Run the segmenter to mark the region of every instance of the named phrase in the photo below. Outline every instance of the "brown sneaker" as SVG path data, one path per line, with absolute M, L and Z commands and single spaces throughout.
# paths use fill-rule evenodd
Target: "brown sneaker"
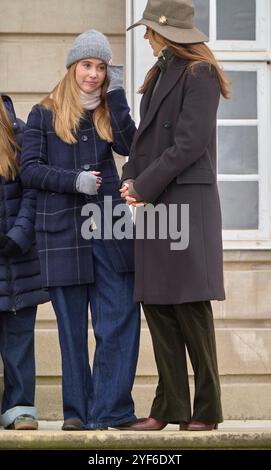
M 38 428 L 38 421 L 32 416 L 31 415 L 23 414 L 24 415 L 20 415 L 8 426 L 4 429 L 13 430 L 37 430 Z

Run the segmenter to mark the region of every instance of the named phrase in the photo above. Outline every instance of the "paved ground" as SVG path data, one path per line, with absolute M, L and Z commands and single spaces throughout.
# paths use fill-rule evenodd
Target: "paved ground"
M 220 425 L 218 430 L 209 432 L 198 432 L 178 431 L 178 427 L 174 425 L 167 426 L 163 431 L 155 432 L 141 432 L 110 430 L 106 431 L 61 432 L 61 422 L 50 422 L 40 421 L 39 431 L 7 431 L 0 427 L 0 449 L 104 449 L 194 449 L 271 449 L 271 421 L 226 421 Z

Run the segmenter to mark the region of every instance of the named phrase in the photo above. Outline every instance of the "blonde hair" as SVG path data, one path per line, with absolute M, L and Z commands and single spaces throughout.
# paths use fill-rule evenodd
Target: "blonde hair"
M 76 81 L 75 72 L 77 64 L 73 64 L 68 70 L 64 77 L 57 85 L 50 94 L 45 97 L 41 102 L 44 107 L 52 111 L 53 115 L 53 124 L 56 133 L 61 140 L 69 144 L 77 143 L 76 134 L 79 128 L 80 120 L 85 117 L 85 111 L 81 103 L 80 96 L 80 89 Z M 102 86 L 101 97 L 101 104 L 93 111 L 93 121 L 97 132 L 101 139 L 108 141 L 110 144 L 113 140 L 113 135 L 107 98 L 108 81 L 107 77 Z
M 14 180 L 18 172 L 19 167 L 18 163 L 16 159 L 17 152 L 20 148 L 16 141 L 16 137 L 3 101 L 0 95 L 0 175 L 7 180 L 11 179 Z
M 205 62 L 214 67 L 220 84 L 221 93 L 224 98 L 229 99 L 230 97 L 230 82 L 227 80 L 223 71 L 219 65 L 212 52 L 205 43 L 189 44 L 179 44 L 171 41 L 163 37 L 148 27 L 148 34 L 156 41 L 163 46 L 168 48 L 177 56 L 188 61 L 189 62 L 188 67 L 192 72 L 195 66 L 200 63 Z M 139 89 L 139 93 L 145 93 L 158 67 L 155 64 L 149 71 L 141 88 Z

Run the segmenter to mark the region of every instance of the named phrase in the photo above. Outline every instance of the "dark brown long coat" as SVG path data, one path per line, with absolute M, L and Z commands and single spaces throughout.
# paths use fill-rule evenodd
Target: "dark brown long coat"
M 220 88 L 216 72 L 205 63 L 198 64 L 193 73 L 187 70 L 187 62 L 177 57 L 173 57 L 150 101 L 157 74 L 153 79 L 141 102 L 141 121 L 133 143 L 129 160 L 124 167 L 122 179 L 134 178 L 134 188 L 141 195 L 143 202 L 156 204 L 178 204 L 178 215 L 182 204 L 189 204 L 189 245 L 185 250 L 171 251 L 171 238 L 150 240 L 145 238 L 136 242 L 136 257 L 135 300 L 150 304 L 175 304 L 225 298 L 223 283 L 223 270 L 221 224 L 221 215 L 216 174 L 216 117 L 220 94 Z

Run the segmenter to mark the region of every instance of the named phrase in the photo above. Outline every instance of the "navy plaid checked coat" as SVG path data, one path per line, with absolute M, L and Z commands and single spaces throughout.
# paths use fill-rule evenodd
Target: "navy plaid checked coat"
M 34 106 L 29 116 L 24 137 L 22 151 L 21 178 L 26 187 L 38 189 L 36 221 L 36 235 L 41 268 L 43 286 L 58 286 L 86 284 L 94 281 L 93 263 L 91 246 L 93 241 L 82 238 L 81 227 L 86 218 L 81 215 L 82 207 L 88 203 L 98 203 L 102 209 L 104 196 L 113 196 L 113 207 L 117 204 L 123 203 L 119 193 L 119 178 L 113 156 L 112 149 L 121 155 L 128 156 L 135 131 L 135 125 L 131 117 L 124 90 L 120 89 L 108 93 L 108 99 L 113 135 L 112 145 L 99 137 L 93 124 L 92 111 L 88 111 L 85 118 L 81 120 L 76 144 L 65 144 L 55 133 L 52 120 L 52 112 L 39 105 Z M 128 272 L 134 270 L 134 253 L 133 240 L 114 240 L 104 240 L 104 245 L 117 272 Z M 76 179 L 82 170 L 93 170 L 100 171 L 103 181 L 97 196 L 87 196 L 76 192 Z
M 18 311 L 24 308 L 34 306 L 49 301 L 49 296 L 47 291 L 41 289 L 41 281 L 39 261 L 35 245 L 35 234 L 34 227 L 36 204 L 36 190 L 23 189 L 19 176 L 13 180 L 7 180 L 3 177 L 0 177 L 0 231 L 5 234 L 19 245 L 23 254 L 16 257 L 7 257 L 0 254 L 0 311 Z M 11 123 L 15 132 L 17 143 L 21 145 L 23 131 L 25 126 L 21 120 L 17 119 L 15 113 L 11 99 L 7 95 L 2 95 L 3 102 L 8 112 Z M 20 159 L 19 151 L 16 158 Z

